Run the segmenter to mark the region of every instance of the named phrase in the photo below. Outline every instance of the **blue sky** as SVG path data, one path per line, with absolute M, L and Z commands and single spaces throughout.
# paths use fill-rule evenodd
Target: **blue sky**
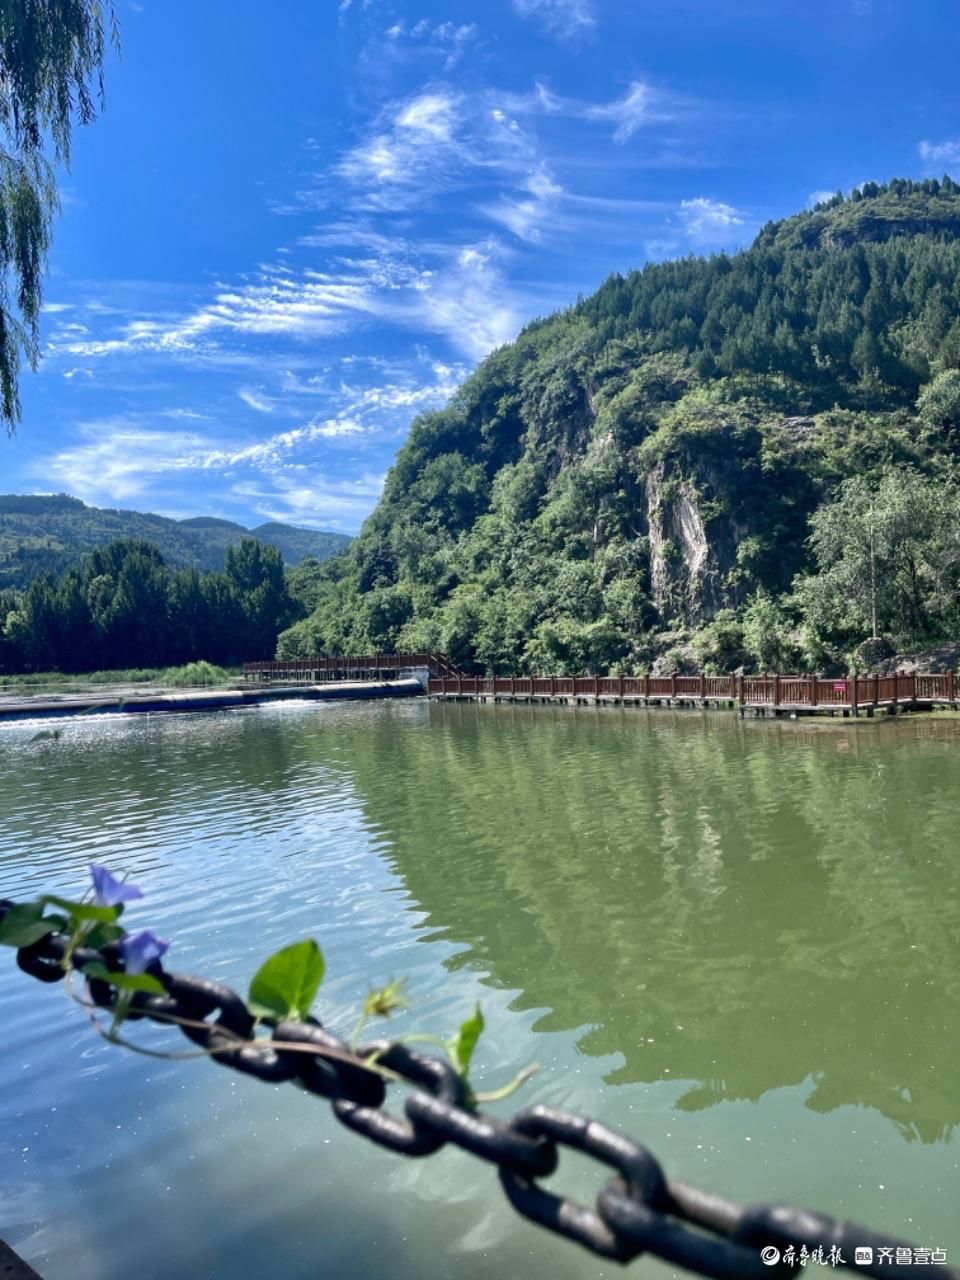
M 416 412 L 441 405 L 476 362 L 528 322 L 592 290 L 609 274 L 656 258 L 746 245 L 762 222 L 793 212 L 823 193 L 871 179 L 960 171 L 960 25 L 953 0 L 286 0 L 119 0 L 123 57 L 109 61 L 105 115 L 77 136 L 47 282 L 42 369 L 23 383 L 24 422 L 13 440 L 0 439 L 5 492 L 69 492 L 89 502 L 180 515 L 215 514 L 253 525 L 268 518 L 353 533 L 375 504 L 384 476 Z

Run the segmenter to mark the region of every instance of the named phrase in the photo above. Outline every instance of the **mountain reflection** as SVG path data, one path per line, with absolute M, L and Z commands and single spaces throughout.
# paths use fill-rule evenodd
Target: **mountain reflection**
M 393 862 L 436 935 L 467 945 L 451 963 L 485 968 L 497 986 L 518 989 L 515 1009 L 548 1009 L 536 1026 L 545 1031 L 591 1027 L 578 1041 L 583 1053 L 623 1056 L 608 1083 L 695 1080 L 676 1105 L 693 1110 L 814 1079 L 808 1106 L 824 1112 L 848 1103 L 878 1109 L 910 1140 L 946 1140 L 960 1119 L 955 1067 L 960 1049 L 960 871 L 951 792 L 960 735 L 951 724 L 919 720 L 905 726 L 744 724 L 732 716 L 433 705 L 429 730 L 351 737 L 351 771 L 369 817 L 391 843 Z

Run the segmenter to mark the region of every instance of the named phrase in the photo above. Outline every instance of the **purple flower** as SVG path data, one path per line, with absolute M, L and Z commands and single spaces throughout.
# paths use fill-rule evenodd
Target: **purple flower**
M 119 942 L 124 960 L 124 967 L 127 974 L 138 975 L 143 973 L 169 949 L 169 942 L 160 938 L 150 930 L 143 930 L 136 933 L 127 935 Z
M 142 891 L 134 885 L 123 883 L 101 864 L 90 863 L 89 867 L 94 887 L 96 904 L 100 906 L 112 906 L 144 897 Z

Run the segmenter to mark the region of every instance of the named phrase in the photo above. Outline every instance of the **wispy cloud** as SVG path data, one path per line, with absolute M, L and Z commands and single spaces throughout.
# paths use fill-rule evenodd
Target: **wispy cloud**
M 663 96 L 647 84 L 635 80 L 623 98 L 606 104 L 587 107 L 583 111 L 586 119 L 609 120 L 615 124 L 613 138 L 616 143 L 624 143 L 642 127 L 654 123 L 660 123 L 672 120 L 675 116 L 665 107 Z
M 412 244 L 402 237 L 377 236 L 377 254 L 367 252 L 370 233 L 359 227 L 360 255 L 343 254 L 329 263 L 330 270 L 265 269 L 256 277 L 220 287 L 211 299 L 182 316 L 140 316 L 110 328 L 113 317 L 105 317 L 106 329 L 93 334 L 85 327 L 57 326 L 47 345 L 47 357 L 74 361 L 136 356 L 178 360 L 187 363 L 258 368 L 264 357 L 248 346 L 236 349 L 236 342 L 271 342 L 284 338 L 298 342 L 340 336 L 371 320 L 442 335 L 472 360 L 514 336 L 524 317 L 500 267 L 506 252 L 494 239 L 464 244 Z M 349 250 L 350 224 L 342 222 L 304 238 L 316 244 L 333 241 Z M 254 410 L 269 411 L 260 393 L 246 386 L 242 398 Z M 546 198 L 547 185 L 537 186 L 540 198 Z
M 384 32 L 387 41 L 397 47 L 411 43 L 443 57 L 444 70 L 450 70 L 457 65 L 469 45 L 476 40 L 479 34 L 479 27 L 473 22 L 458 24 L 451 21 L 435 23 L 425 18 L 410 24 L 402 17 Z
M 697 119 L 703 112 L 703 106 L 697 101 L 648 82 L 634 80 L 622 96 L 603 102 L 594 102 L 557 94 L 544 81 L 536 81 L 532 90 L 525 92 L 493 93 L 491 97 L 496 109 L 507 115 L 520 118 L 537 115 L 613 124 L 613 141 L 619 144 L 626 142 L 642 128 Z
M 521 17 L 535 19 L 548 34 L 561 40 L 573 40 L 591 35 L 597 25 L 591 0 L 513 0 L 515 10 Z
M 267 415 L 272 415 L 280 411 L 278 403 L 252 388 L 245 387 L 239 389 L 237 393 L 241 400 L 256 412 Z
M 349 480 L 336 480 L 319 469 L 308 469 L 294 476 L 278 475 L 263 480 L 238 482 L 232 486 L 231 493 L 266 519 L 292 523 L 315 528 L 332 528 L 352 532 L 372 508 L 382 492 L 385 475 L 368 472 Z
M 933 166 L 949 167 L 960 166 L 960 139 L 949 139 L 936 143 L 925 140 L 920 142 L 918 146 L 919 155 L 924 162 Z
M 375 208 L 407 208 L 411 200 L 423 199 L 424 189 L 433 190 L 452 163 L 457 166 L 467 158 L 457 138 L 462 96 L 448 89 L 442 87 L 416 95 L 383 113 L 372 135 L 345 154 L 335 172 L 352 185 L 368 189 L 367 204 Z
M 564 194 L 562 187 L 556 183 L 545 167 L 531 174 L 524 184 L 523 194 L 502 194 L 496 201 L 478 206 L 482 212 L 511 231 L 518 239 L 534 243 L 541 241 L 543 225 L 557 208 L 559 198 Z
M 395 439 L 407 429 L 411 415 L 446 403 L 466 373 L 465 366 L 431 359 L 421 350 L 414 360 L 376 367 L 383 376 L 373 384 L 351 378 L 363 361 L 346 360 L 341 378 L 302 380 L 287 374 L 264 400 L 295 416 L 305 399 L 324 397 L 322 410 L 310 413 L 303 425 L 259 438 L 245 438 L 210 425 L 204 432 L 165 425 L 162 419 L 213 421 L 208 415 L 180 408 L 113 415 L 74 422 L 69 444 L 33 460 L 33 476 L 95 504 L 115 505 L 136 502 L 161 511 L 192 479 L 209 489 L 214 475 L 247 486 L 248 491 L 287 493 L 289 486 L 282 476 L 300 477 L 317 467 L 317 447 L 367 449 L 371 440 Z M 349 495 L 349 506 L 315 513 L 319 525 L 349 509 L 353 516 L 367 514 L 370 504 L 360 511 L 361 492 L 344 483 L 336 491 Z M 305 487 L 297 480 L 293 487 L 299 492 Z

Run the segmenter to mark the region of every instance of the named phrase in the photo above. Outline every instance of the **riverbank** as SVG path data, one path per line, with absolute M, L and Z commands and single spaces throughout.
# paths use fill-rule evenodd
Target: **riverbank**
M 81 692 L 100 687 L 109 687 L 111 691 L 136 686 L 156 686 L 160 688 L 187 688 L 224 686 L 232 684 L 240 674 L 240 668 L 226 668 L 204 661 L 199 661 L 172 667 L 116 669 L 79 673 L 54 671 L 18 674 L 0 674 L 0 697 L 9 694 L 40 694 L 48 691 L 63 692 Z
M 173 692 L 78 694 L 7 697 L 0 695 L 0 721 L 22 720 L 90 714 L 183 712 L 232 709 L 291 699 L 314 700 L 395 698 L 423 695 L 424 689 L 420 682 L 414 678 L 391 681 L 339 681 L 323 684 L 258 689 L 188 690 Z

